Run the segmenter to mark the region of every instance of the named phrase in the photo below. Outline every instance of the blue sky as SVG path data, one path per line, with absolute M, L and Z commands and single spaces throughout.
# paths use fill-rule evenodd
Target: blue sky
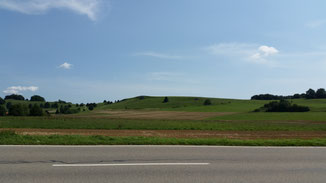
M 99 102 L 105 100 L 113 100 L 142 95 L 169 96 L 197 96 L 227 98 L 250 98 L 253 94 L 268 93 L 285 95 L 304 92 L 310 88 L 326 88 L 326 39 L 325 35 L 326 25 L 325 1 L 276 0 L 272 1 L 250 0 L 243 1 L 239 0 L 177 0 L 136 0 L 0 0 L 0 89 L 2 97 L 11 93 L 20 93 L 27 97 L 36 94 L 40 95 L 51 101 L 60 99 L 75 102 Z

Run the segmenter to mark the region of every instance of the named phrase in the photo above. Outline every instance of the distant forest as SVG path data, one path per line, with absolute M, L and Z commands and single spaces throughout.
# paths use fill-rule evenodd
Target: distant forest
M 307 90 L 306 93 L 290 95 L 288 96 L 277 95 L 267 94 L 263 94 L 255 95 L 251 97 L 251 100 L 277 100 L 294 99 L 298 99 L 302 98 L 307 99 L 321 99 L 326 98 L 326 92 L 324 88 L 319 88 L 321 89 L 317 89 L 316 91 L 312 89 Z

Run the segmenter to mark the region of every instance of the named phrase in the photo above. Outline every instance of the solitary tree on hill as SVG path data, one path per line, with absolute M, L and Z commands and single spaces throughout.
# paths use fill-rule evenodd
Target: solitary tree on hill
M 204 105 L 211 105 L 212 103 L 210 99 L 206 99 L 204 102 Z
M 31 97 L 30 101 L 39 101 L 43 102 L 46 100 L 44 98 L 38 95 L 35 95 Z
M 165 103 L 169 102 L 169 101 L 168 97 L 165 97 L 163 101 L 163 103 Z

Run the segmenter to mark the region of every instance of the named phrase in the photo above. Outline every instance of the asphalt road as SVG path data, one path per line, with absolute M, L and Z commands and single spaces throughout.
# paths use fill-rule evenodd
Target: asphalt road
M 289 183 L 307 183 L 311 182 L 316 183 L 326 183 L 326 148 L 292 148 L 238 147 L 176 146 L 0 146 L 0 183 L 29 182 L 49 183 L 56 182 L 74 182 L 78 183 L 89 182 L 121 182 L 144 183 L 148 182 L 163 183 L 184 182 L 231 183 L 276 183 L 280 182 Z

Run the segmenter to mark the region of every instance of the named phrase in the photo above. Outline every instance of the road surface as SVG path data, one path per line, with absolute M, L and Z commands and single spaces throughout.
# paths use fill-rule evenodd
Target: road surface
M 280 182 L 289 183 L 306 183 L 310 182 L 319 183 L 326 183 L 326 148 L 311 148 L 307 147 L 299 148 L 257 147 L 219 147 L 197 146 L 0 146 L 0 182 L 12 183 L 17 182 L 35 182 L 39 183 L 66 182 L 74 182 L 78 183 L 89 182 L 113 182 L 144 183 L 148 182 L 163 183 L 171 183 L 175 182 L 186 183 L 192 182 L 209 183 L 215 182 L 224 183 L 276 183 Z

